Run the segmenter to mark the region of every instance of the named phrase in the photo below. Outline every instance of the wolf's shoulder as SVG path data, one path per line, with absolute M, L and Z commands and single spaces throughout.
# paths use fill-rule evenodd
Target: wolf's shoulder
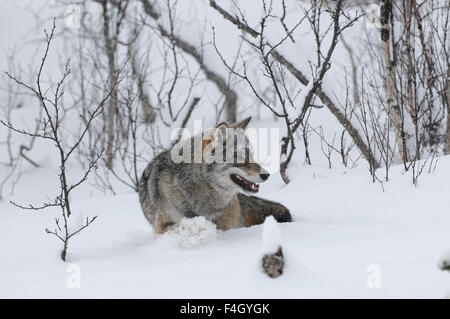
M 143 172 L 143 176 L 149 176 L 153 173 L 157 173 L 163 170 L 171 168 L 173 166 L 173 162 L 171 158 L 171 156 L 170 149 L 163 151 L 154 157 L 147 165 Z

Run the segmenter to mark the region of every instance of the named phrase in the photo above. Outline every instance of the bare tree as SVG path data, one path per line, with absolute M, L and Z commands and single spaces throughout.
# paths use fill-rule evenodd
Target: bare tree
M 117 102 L 117 92 L 115 89 L 115 79 L 117 64 L 116 60 L 117 50 L 122 24 L 124 20 L 129 2 L 129 1 L 118 0 L 115 8 L 117 8 L 116 12 L 112 13 L 111 10 L 110 1 L 106 0 L 102 0 L 103 29 L 105 48 L 108 62 L 109 82 L 110 89 L 112 93 L 109 100 L 108 119 L 107 144 L 106 147 L 106 164 L 108 168 L 112 168 L 115 150 L 114 149 L 115 128 L 116 116 L 118 111 Z M 113 14 L 115 17 L 114 21 L 110 21 Z
M 7 130 L 5 141 L 0 141 L 0 145 L 4 145 L 9 159 L 5 162 L 0 164 L 4 166 L 8 169 L 8 172 L 0 183 L 0 201 L 3 197 L 3 190 L 7 184 L 11 184 L 11 193 L 14 189 L 14 185 L 19 181 L 22 172 L 21 171 L 22 161 L 24 161 L 35 167 L 39 167 L 39 165 L 29 154 L 34 146 L 36 137 L 24 136 L 24 139 L 19 143 L 13 140 L 13 131 Z M 8 123 L 11 121 L 14 111 L 22 108 L 25 104 L 19 98 L 27 92 L 21 92 L 21 88 L 16 86 L 10 81 L 6 81 L 5 86 L 3 89 L 6 93 L 7 97 L 5 103 L 4 112 L 5 110 L 4 117 Z M 16 70 L 16 60 L 14 62 L 15 50 L 12 50 L 7 56 L 9 72 L 22 74 L 22 69 Z M 39 110 L 33 132 L 37 133 L 41 124 L 42 110 Z
M 401 107 L 398 105 L 397 100 L 395 84 L 395 78 L 391 55 L 392 48 L 391 45 L 391 36 L 392 28 L 391 30 L 392 18 L 392 0 L 383 0 L 381 7 L 381 30 L 382 52 L 384 57 L 386 84 L 386 101 L 390 118 L 395 131 L 396 141 L 401 157 L 404 163 L 408 162 L 408 157 L 403 114 Z
M 311 107 L 316 107 L 314 101 L 317 96 L 344 127 L 365 158 L 376 166 L 378 165 L 374 157 L 358 132 L 343 112 L 322 89 L 322 82 L 331 65 L 331 58 L 342 31 L 351 26 L 360 16 L 348 18 L 346 22 L 341 24 L 341 19 L 343 15 L 342 1 L 337 1 L 334 7 L 329 10 L 332 22 L 332 38 L 330 46 L 326 50 L 322 48 L 323 35 L 319 33 L 319 22 L 322 16 L 322 7 L 320 1 L 313 1 L 310 9 L 298 23 L 288 31 L 286 36 L 274 45 L 270 44 L 266 38 L 265 31 L 267 20 L 273 17 L 272 6 L 264 2 L 265 15 L 260 19 L 260 28 L 259 32 L 248 25 L 245 17 L 234 16 L 218 5 L 214 0 L 210 0 L 210 6 L 245 33 L 257 41 L 245 40 L 259 53 L 265 72 L 271 80 L 272 85 L 277 97 L 278 101 L 281 106 L 281 111 L 276 111 L 274 107 L 259 94 L 248 76 L 244 66 L 244 72 L 241 74 L 232 69 L 221 55 L 222 60 L 231 72 L 248 83 L 252 91 L 260 102 L 273 112 L 277 117 L 282 118 L 286 125 L 287 133 L 282 140 L 281 152 L 285 157 L 280 166 L 280 172 L 284 181 L 289 182 L 286 171 L 296 148 L 294 133 L 303 126 L 305 117 Z M 310 80 L 281 54 L 276 49 L 288 39 L 297 27 L 302 23 L 303 19 L 307 19 L 316 35 L 317 60 Z M 285 68 L 293 77 L 306 87 L 303 93 L 304 98 L 300 104 L 300 113 L 293 119 L 289 119 L 287 115 L 287 106 L 293 107 L 293 100 L 283 86 L 284 81 L 280 80 L 277 74 L 282 74 Z M 283 19 L 282 15 L 279 19 Z
M 234 10 L 227 10 L 214 0 L 209 0 L 209 7 L 234 28 L 241 32 L 239 48 L 232 58 L 222 56 L 213 29 L 213 44 L 225 67 L 225 74 L 206 61 L 204 55 L 206 30 L 202 29 L 200 43 L 184 37 L 179 30 L 182 26 L 180 3 L 176 0 L 148 1 L 92 0 L 84 3 L 80 33 L 64 29 L 64 33 L 76 38 L 78 60 L 75 75 L 79 85 L 69 89 L 78 98 L 73 107 L 82 109 L 80 113 L 89 118 L 90 105 L 96 104 L 106 85 L 112 93 L 105 110 L 90 127 L 76 154 L 85 168 L 95 159 L 100 148 L 105 148 L 105 158 L 99 161 L 101 169 L 95 172 L 101 188 L 113 194 L 116 180 L 135 190 L 142 165 L 164 146 L 159 136 L 174 127 L 186 127 L 197 114 L 197 108 L 207 101 L 216 111 L 215 120 L 236 120 L 237 109 L 236 83 L 245 83 L 255 101 L 247 108 L 258 113 L 266 107 L 285 128 L 285 134 L 280 142 L 282 153 L 280 171 L 284 182 L 289 183 L 288 168 L 300 143 L 304 146 L 305 164 L 311 164 L 312 143 L 320 143 L 328 160 L 336 151 L 344 166 L 356 165 L 360 158 L 366 158 L 373 181 L 378 180 L 377 169 L 383 165 L 385 181 L 389 179 L 389 168 L 400 156 L 406 170 L 419 167 L 411 162 L 426 158 L 430 152 L 450 153 L 449 63 L 447 39 L 449 10 L 440 0 L 388 1 L 381 0 L 381 30 L 375 30 L 367 48 L 356 46 L 355 36 L 350 29 L 363 16 L 362 10 L 352 10 L 362 2 L 328 1 L 311 0 L 302 5 L 294 21 L 285 0 L 276 2 L 262 1 L 263 12 L 257 25 L 249 24 L 247 16 L 237 2 L 231 1 Z M 351 93 L 346 92 L 345 101 L 325 86 L 339 46 L 339 41 L 348 54 Z M 298 42 L 297 35 L 302 28 L 308 29 L 314 40 L 312 47 L 314 55 L 309 64 L 309 72 L 302 71 L 281 49 Z M 332 135 L 325 137 L 326 125 L 310 126 L 310 115 L 322 108 L 327 109 L 343 127 L 331 142 Z M 130 61 L 125 70 L 129 76 L 117 87 L 115 75 L 122 59 Z M 365 58 L 357 53 L 360 48 L 370 53 L 372 65 L 363 65 Z M 211 84 L 218 92 L 212 102 L 204 98 Z M 281 35 L 274 39 L 271 26 L 281 27 Z M 24 147 L 20 158 L 33 161 Z M 251 49 L 258 59 L 246 60 Z M 312 141 L 309 137 L 315 133 L 319 138 Z M 354 157 L 353 148 L 361 153 Z
M 446 155 L 450 154 L 450 68 L 449 66 L 447 73 L 446 87 L 445 92 L 445 96 L 447 112 L 447 124 L 446 137 L 444 150 L 444 154 Z
M 161 36 L 169 40 L 173 46 L 178 48 L 186 54 L 193 58 L 205 75 L 208 80 L 215 84 L 217 88 L 225 97 L 224 105 L 225 105 L 226 112 L 225 121 L 236 122 L 237 102 L 237 95 L 223 76 L 217 72 L 216 72 L 205 63 L 202 55 L 198 48 L 178 36 L 174 33 L 173 20 L 171 20 L 171 25 L 168 30 L 160 21 L 161 15 L 150 1 L 146 0 L 140 0 L 145 13 L 149 17 L 156 23 L 156 28 Z M 170 10 L 168 10 L 170 16 Z
M 59 158 L 59 194 L 55 196 L 54 201 L 46 202 L 39 206 L 30 205 L 26 206 L 11 202 L 14 205 L 20 208 L 28 210 L 40 210 L 52 207 L 57 207 L 60 209 L 62 218 L 62 225 L 59 218 L 55 219 L 56 228 L 53 230 L 46 229 L 46 232 L 55 236 L 63 242 L 63 249 L 61 253 L 61 258 L 65 261 L 70 238 L 79 233 L 90 225 L 98 216 L 95 216 L 91 218 L 87 217 L 84 223 L 77 229 L 71 232 L 68 227 L 69 223 L 69 219 L 72 214 L 71 202 L 70 197 L 72 191 L 86 181 L 90 173 L 96 166 L 96 164 L 102 153 L 100 152 L 89 165 L 81 178 L 72 183 L 69 180 L 67 164 L 80 145 L 94 119 L 103 112 L 104 106 L 111 94 L 111 90 L 107 92 L 100 103 L 92 109 L 87 118 L 84 118 L 84 128 L 75 140 L 71 144 L 63 134 L 63 121 L 66 116 L 62 100 L 64 93 L 64 84 L 70 74 L 69 61 L 66 64 L 61 79 L 56 83 L 52 93 L 52 87 L 44 88 L 42 85 L 42 75 L 56 27 L 54 19 L 52 28 L 50 34 L 45 31 L 46 37 L 46 45 L 44 54 L 38 69 L 35 85 L 25 83 L 12 74 L 6 73 L 8 77 L 18 85 L 29 91 L 39 102 L 44 114 L 40 131 L 36 133 L 17 128 L 10 122 L 1 121 L 2 124 L 12 131 L 28 136 L 48 141 L 54 145 Z M 117 84 L 118 75 L 114 77 Z

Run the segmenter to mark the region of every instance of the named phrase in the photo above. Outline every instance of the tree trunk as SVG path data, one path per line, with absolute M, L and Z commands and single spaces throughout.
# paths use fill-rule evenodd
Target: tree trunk
M 107 135 L 106 158 L 106 164 L 109 169 L 113 168 L 114 153 L 115 131 L 115 123 L 117 111 L 117 93 L 114 88 L 115 84 L 115 65 L 114 52 L 111 57 L 108 54 L 109 66 L 109 70 L 110 86 L 111 94 L 109 102 L 108 117 Z
M 400 155 L 404 163 L 408 162 L 408 157 L 406 145 L 406 138 L 404 128 L 403 116 L 397 101 L 396 95 L 394 67 L 391 60 L 390 29 L 392 14 L 392 0 L 381 0 L 381 15 L 380 19 L 381 23 L 381 36 L 382 52 L 384 57 L 385 67 L 385 79 L 386 101 L 388 111 L 389 119 L 392 123 L 395 131 L 396 141 Z
M 103 1 L 102 5 L 103 13 L 103 30 L 105 45 L 106 54 L 108 61 L 109 84 L 111 92 L 109 103 L 107 125 L 106 157 L 106 165 L 110 170 L 113 166 L 114 153 L 115 131 L 115 124 L 117 109 L 117 93 L 115 89 L 115 46 L 111 38 L 110 25 L 110 18 L 107 3 L 108 5 L 108 1 Z
M 446 138 L 444 152 L 445 156 L 446 155 L 450 154 L 450 67 L 447 71 L 446 87 L 445 92 L 445 96 L 447 112 L 447 119 Z
M 160 14 L 153 8 L 153 2 L 146 0 L 140 0 L 143 6 L 144 13 L 154 19 L 157 23 L 157 27 L 163 37 L 167 38 L 174 42 L 176 46 L 195 60 L 204 73 L 207 79 L 215 84 L 217 88 L 225 97 L 224 105 L 226 114 L 225 120 L 233 123 L 236 122 L 237 101 L 238 97 L 237 93 L 230 87 L 225 78 L 220 74 L 214 71 L 208 66 L 206 64 L 200 51 L 194 46 L 184 39 L 172 34 L 159 22 L 160 18 Z

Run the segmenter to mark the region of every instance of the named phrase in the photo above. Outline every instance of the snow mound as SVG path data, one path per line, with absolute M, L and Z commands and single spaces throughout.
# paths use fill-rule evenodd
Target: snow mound
M 169 235 L 175 238 L 178 245 L 183 248 L 188 248 L 198 246 L 205 243 L 210 242 L 215 240 L 217 233 L 216 225 L 202 216 L 191 218 L 183 218 L 180 222 L 175 229 L 168 232 Z
M 268 216 L 265 220 L 263 226 L 263 231 L 262 235 L 263 243 L 263 248 L 262 246 L 263 253 L 272 253 L 276 252 L 281 245 L 281 231 L 279 226 L 277 222 L 273 216 Z

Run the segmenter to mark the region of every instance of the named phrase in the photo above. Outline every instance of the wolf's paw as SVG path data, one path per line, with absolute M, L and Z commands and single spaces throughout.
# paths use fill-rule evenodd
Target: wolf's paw
M 277 222 L 283 223 L 288 222 L 292 222 L 292 217 L 289 210 L 287 208 L 283 210 L 278 214 L 274 216 Z
M 196 246 L 215 240 L 217 234 L 216 225 L 202 216 L 191 218 L 183 218 L 177 225 L 173 230 L 169 231 L 170 234 L 175 237 L 177 242 L 179 246 L 184 248 L 188 248 Z
M 281 245 L 275 253 L 265 254 L 262 259 L 262 266 L 263 270 L 268 276 L 272 278 L 276 278 L 282 275 L 283 274 L 284 264 L 284 258 Z

